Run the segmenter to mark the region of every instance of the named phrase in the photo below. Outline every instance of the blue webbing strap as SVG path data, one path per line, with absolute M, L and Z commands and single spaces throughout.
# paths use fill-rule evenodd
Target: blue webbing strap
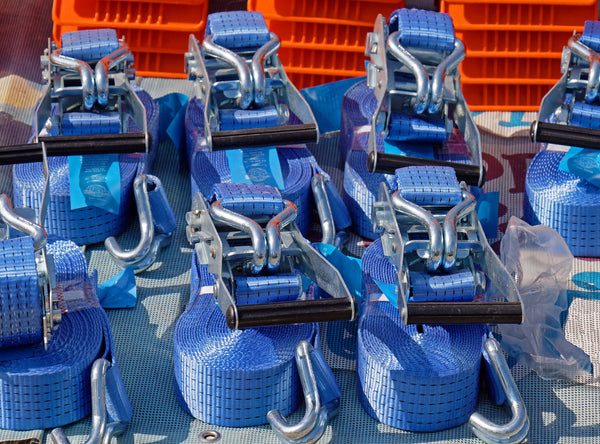
M 591 49 L 596 52 L 600 52 L 600 22 L 596 21 L 589 20 L 584 23 L 584 29 L 579 41 Z
M 421 166 L 412 166 L 401 168 L 396 170 L 395 179 L 397 185 L 397 189 L 404 198 L 420 206 L 428 205 L 443 206 L 454 206 L 462 202 L 462 191 L 453 169 L 449 167 Z
M 66 56 L 79 60 L 90 62 L 96 61 L 110 54 L 120 47 L 117 35 L 115 29 L 94 29 L 88 30 L 68 32 L 61 35 L 61 49 L 60 54 Z
M 385 424 L 410 431 L 437 431 L 464 423 L 475 409 L 478 397 L 480 363 L 483 343 L 487 335 L 487 328 L 480 325 L 403 325 L 398 309 L 386 301 L 378 301 L 366 305 L 358 325 L 357 364 L 359 399 L 368 414 Z M 376 288 L 374 280 L 393 283 L 396 278 L 393 265 L 383 256 L 383 249 L 380 240 L 376 240 L 365 252 L 362 259 L 363 279 L 363 289 L 368 293 L 370 288 Z M 369 296 L 363 293 L 363 302 Z
M 22 430 L 53 428 L 74 422 L 88 415 L 91 410 L 90 371 L 93 361 L 101 357 L 108 359 L 111 365 L 107 379 L 107 405 L 111 420 L 128 421 L 132 413 L 116 363 L 112 355 L 113 342 L 107 317 L 96 301 L 94 290 L 95 282 L 87 278 L 85 255 L 73 242 L 60 241 L 47 245 L 47 253 L 53 255 L 56 271 L 57 286 L 54 291 L 59 292 L 65 311 L 46 351 L 42 343 L 0 350 L 0 428 Z
M 38 273 L 36 263 L 32 237 L 19 237 L 19 238 L 0 241 L 0 349 L 42 342 L 42 303 L 38 283 Z
M 213 292 L 214 276 L 209 273 L 205 266 L 200 266 L 194 252 L 192 267 L 190 302 L 178 321 L 174 333 L 175 388 L 177 398 L 183 409 L 195 417 L 210 424 L 232 427 L 242 427 L 267 423 L 266 413 L 275 408 L 285 416 L 294 411 L 302 398 L 302 392 L 295 363 L 294 347 L 298 341 L 305 340 L 313 344 L 318 341 L 316 324 L 305 324 L 232 330 L 227 327 L 224 316 L 216 304 Z
M 403 8 L 395 11 L 391 15 L 389 21 L 389 33 L 400 31 L 399 40 L 402 46 L 410 48 L 418 48 L 429 49 L 437 51 L 451 51 L 454 47 L 454 29 L 451 16 L 449 14 L 423 10 Z
M 249 128 L 253 128 L 274 127 L 279 125 L 279 116 L 275 107 L 273 106 L 267 106 L 260 109 L 247 110 L 231 109 L 223 109 L 219 111 L 219 129 L 223 131 L 228 130 L 233 130 Z
M 259 185 L 220 183 L 216 183 L 213 188 L 211 201 L 220 200 L 223 207 L 232 211 L 251 218 L 262 216 L 271 217 L 281 212 L 284 207 L 282 196 L 275 188 L 269 186 Z
M 262 14 L 258 12 L 237 11 L 239 12 L 225 12 L 208 14 L 205 35 L 212 35 L 214 43 L 229 49 L 234 50 L 258 48 L 270 40 L 270 33 Z
M 158 106 L 146 92 L 136 87 L 134 88 L 146 110 L 148 129 L 152 137 L 153 143 L 149 156 L 133 154 L 119 154 L 120 178 L 122 185 L 118 215 L 94 206 L 71 210 L 69 169 L 67 157 L 48 157 L 50 173 L 50 196 L 45 226 L 50 238 L 70 239 L 79 244 L 90 244 L 104 241 L 107 237 L 121 233 L 129 223 L 129 215 L 133 202 L 132 187 L 135 176 L 150 166 L 158 145 Z M 41 163 L 16 164 L 13 168 L 13 199 L 15 207 L 29 207 L 39 212 L 44 188 L 44 177 Z M 104 114 L 88 113 L 94 118 L 86 121 L 92 126 L 105 122 Z M 78 125 L 69 129 L 70 134 L 89 134 L 89 126 Z M 77 118 L 67 117 L 68 122 L 79 120 L 85 113 L 78 113 Z M 88 156 L 86 162 L 92 162 L 99 156 Z M 109 115 L 108 121 L 113 122 Z

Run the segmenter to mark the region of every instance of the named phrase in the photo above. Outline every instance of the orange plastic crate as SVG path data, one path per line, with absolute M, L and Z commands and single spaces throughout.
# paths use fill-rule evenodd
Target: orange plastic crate
M 380 13 L 387 17 L 395 10 L 404 6 L 404 1 L 390 0 L 371 1 L 367 0 L 324 0 L 315 2 L 302 0 L 248 0 L 248 10 L 262 12 L 270 30 L 278 35 L 282 41 L 279 55 L 289 77 L 296 87 L 304 88 L 347 78 L 365 76 L 365 59 L 364 52 L 366 33 L 372 31 L 375 19 Z
M 203 36 L 208 12 L 208 0 L 152 0 L 148 1 L 104 0 L 54 0 L 53 17 L 54 22 L 53 37 L 58 44 L 62 33 L 76 30 L 100 28 L 115 28 L 119 37 L 123 36 L 134 54 L 136 73 L 141 76 L 179 78 L 186 78 L 184 71 L 184 54 L 187 50 L 189 34 L 193 33 L 199 37 Z
M 471 110 L 510 110 L 537 111 L 543 96 L 560 77 L 560 61 L 563 48 L 574 31 L 581 32 L 585 21 L 598 19 L 598 0 L 570 1 L 548 1 L 536 0 L 525 2 L 506 0 L 483 2 L 476 0 L 442 0 L 440 9 L 452 16 L 457 37 L 465 43 L 467 55 L 461 66 L 462 89 Z

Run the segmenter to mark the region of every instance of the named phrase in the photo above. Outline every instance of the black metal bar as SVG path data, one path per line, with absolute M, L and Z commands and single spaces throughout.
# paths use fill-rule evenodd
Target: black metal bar
M 370 152 L 367 161 L 367 169 L 371 172 L 390 174 L 394 174 L 396 169 L 409 166 L 444 166 L 451 167 L 455 170 L 458 180 L 466 182 L 469 185 L 482 186 L 485 181 L 486 169 L 481 165 L 482 173 L 479 166 L 439 160 L 383 153 Z
M 48 156 L 59 156 L 122 153 L 142 153 L 146 151 L 146 140 L 143 132 L 91 135 L 40 137 L 38 143 L 4 146 L 0 147 L 0 165 L 35 162 L 41 162 L 43 158 L 41 143 L 44 142 Z M 151 135 L 148 134 L 148 145 L 151 145 Z
M 314 322 L 322 322 L 355 319 L 358 309 L 356 300 L 353 296 L 352 299 L 339 298 L 293 301 L 277 302 L 272 303 L 229 306 L 226 312 L 226 321 L 229 329 L 240 329 L 256 327 Z
M 298 125 L 285 125 L 274 127 L 243 129 L 237 130 L 217 131 L 211 133 L 212 143 L 212 150 L 234 149 L 249 147 L 275 146 L 286 145 L 293 145 L 316 142 L 318 135 L 316 124 L 300 124 Z
M 407 324 L 477 324 L 481 323 L 492 324 L 521 324 L 523 320 L 522 304 L 517 302 L 410 302 L 407 305 Z
M 600 149 L 600 130 L 574 126 L 570 126 L 565 124 L 558 124 L 534 121 L 531 126 L 530 133 L 532 142 L 552 143 L 562 145 L 594 149 Z

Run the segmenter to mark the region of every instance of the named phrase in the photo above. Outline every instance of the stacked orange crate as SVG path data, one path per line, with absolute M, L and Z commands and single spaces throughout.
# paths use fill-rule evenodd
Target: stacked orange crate
M 54 0 L 53 17 L 54 25 L 53 36 L 55 41 L 60 42 L 61 33 L 77 30 L 99 28 L 115 28 L 119 37 L 123 36 L 134 54 L 136 74 L 142 76 L 177 78 L 186 78 L 184 71 L 184 54 L 187 50 L 189 34 L 193 33 L 199 38 L 203 37 L 208 10 L 208 0 L 151 0 L 147 1 L 123 0 Z
M 508 110 L 537 111 L 542 97 L 560 77 L 560 61 L 563 47 L 574 31 L 582 32 L 585 20 L 598 20 L 598 0 L 568 1 L 556 1 L 536 0 L 524 2 L 513 0 L 499 0 L 492 2 L 482 2 L 478 0 L 442 0 L 440 9 L 452 16 L 457 37 L 464 42 L 467 52 L 466 60 L 461 64 L 462 89 L 471 110 Z
M 404 6 L 404 1 L 392 0 L 323 0 L 317 1 L 295 0 L 248 0 L 248 10 L 262 12 L 271 31 L 280 36 L 282 43 L 278 53 L 289 77 L 296 87 L 303 88 L 352 77 L 365 76 L 365 61 L 364 50 L 366 34 L 373 30 L 374 20 L 380 12 L 387 18 L 395 10 Z

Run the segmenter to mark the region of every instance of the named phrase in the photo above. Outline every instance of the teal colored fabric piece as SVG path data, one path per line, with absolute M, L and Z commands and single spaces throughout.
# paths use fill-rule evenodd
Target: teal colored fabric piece
M 340 130 L 341 114 L 341 105 L 342 98 L 348 89 L 360 81 L 365 79 L 365 77 L 347 79 L 303 89 L 300 92 L 306 100 L 311 108 L 316 120 L 320 132 L 323 133 L 331 132 Z
M 137 289 L 133 267 L 128 267 L 103 283 L 98 285 L 98 289 L 97 293 L 99 301 L 102 307 L 106 309 L 111 308 L 130 308 L 135 307 L 137 299 Z
M 383 294 L 394 307 L 398 309 L 398 301 L 396 288 L 396 284 L 392 284 L 383 282 L 376 279 L 373 280 L 379 288 Z
M 68 156 L 71 205 L 72 210 L 94 206 L 114 214 L 119 214 L 121 193 L 121 181 L 118 154 L 101 154 L 103 155 Z
M 418 143 L 402 142 L 395 144 L 391 143 L 387 141 L 384 141 L 384 152 L 388 154 L 400 155 L 416 157 L 423 158 L 434 159 L 433 145 L 429 143 Z
M 471 190 L 477 199 L 476 210 L 480 222 L 487 239 L 493 239 L 497 238 L 499 213 L 499 192 L 481 193 L 481 188 L 472 187 Z
M 265 148 L 250 148 L 227 150 L 226 155 L 230 166 L 232 183 L 258 184 L 276 187 L 280 189 L 284 189 L 285 185 L 278 154 L 276 147 L 267 147 Z
M 351 257 L 345 255 L 332 245 L 319 243 L 315 243 L 314 246 L 341 274 L 343 279 L 347 286 L 350 293 L 356 297 L 356 299 L 360 301 L 361 296 L 362 276 L 362 263 L 360 259 Z
M 175 146 L 181 158 L 185 157 L 185 113 L 188 101 L 187 95 L 180 93 L 171 93 L 156 99 L 159 106 L 159 137 L 160 141 L 164 140 L 168 136 Z

